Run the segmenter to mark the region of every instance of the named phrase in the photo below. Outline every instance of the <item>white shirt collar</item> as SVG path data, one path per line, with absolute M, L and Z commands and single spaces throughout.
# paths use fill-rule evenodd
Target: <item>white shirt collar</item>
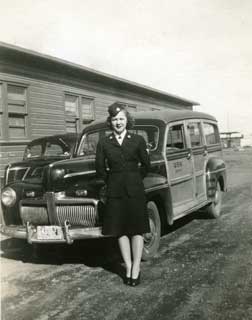
M 125 130 L 120 134 L 119 134 L 115 132 L 114 133 L 115 137 L 118 138 L 119 136 L 123 139 L 125 136 L 127 132 L 127 130 Z
M 114 133 L 115 137 L 119 143 L 120 144 L 122 144 L 123 141 L 127 132 L 127 130 L 125 130 L 120 134 L 119 134 L 115 132 Z M 120 137 L 122 138 L 119 138 Z

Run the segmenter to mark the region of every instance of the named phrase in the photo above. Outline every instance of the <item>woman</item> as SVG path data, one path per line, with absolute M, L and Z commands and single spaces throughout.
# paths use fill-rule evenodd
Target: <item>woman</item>
M 107 193 L 106 212 L 104 217 L 102 234 L 118 237 L 119 246 L 126 268 L 126 273 L 124 283 L 128 285 L 135 286 L 140 283 L 140 266 L 143 248 L 143 234 L 150 231 L 147 213 L 146 201 L 142 179 L 147 174 L 150 164 L 145 141 L 142 136 L 126 132 L 133 124 L 133 120 L 128 112 L 122 105 L 115 103 L 108 107 L 109 115 L 107 119 L 108 124 L 112 130 L 112 134 L 100 140 L 97 146 L 96 157 L 96 169 L 98 176 L 102 177 L 107 185 Z M 141 172 L 139 165 L 141 165 Z

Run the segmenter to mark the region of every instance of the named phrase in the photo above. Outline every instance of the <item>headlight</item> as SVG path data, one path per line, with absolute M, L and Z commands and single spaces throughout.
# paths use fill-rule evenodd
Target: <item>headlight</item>
M 11 189 L 13 188 L 7 187 L 2 191 L 1 198 L 1 200 L 3 204 L 7 207 L 12 207 L 16 202 L 16 194 L 15 190 Z

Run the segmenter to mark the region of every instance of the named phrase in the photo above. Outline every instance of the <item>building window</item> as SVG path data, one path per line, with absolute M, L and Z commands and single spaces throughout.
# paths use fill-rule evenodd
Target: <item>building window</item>
M 65 96 L 65 105 L 66 125 L 66 131 L 69 132 L 78 132 L 78 122 L 79 118 L 78 109 L 78 96 L 75 96 L 67 94 Z
M 27 114 L 27 107 L 26 103 L 27 99 L 27 89 L 24 87 L 15 85 L 7 84 L 7 96 L 8 112 L 8 116 L 9 138 L 23 138 L 27 136 L 27 124 L 26 126 L 27 118 L 26 120 Z
M 93 119 L 94 121 L 94 99 L 85 97 L 81 97 L 81 117 L 82 123 L 87 123 L 92 121 Z
M 1 138 L 3 138 L 7 140 L 12 139 L 21 139 L 28 138 L 28 122 L 27 99 L 27 87 L 22 85 L 17 84 L 1 83 L 0 86 L 0 121 L 1 125 L 0 134 Z
M 94 120 L 94 100 L 93 98 L 85 97 L 78 95 L 69 94 L 65 94 L 65 104 L 66 126 L 66 131 L 69 132 L 78 132 L 82 130 L 83 129 L 85 124 L 89 123 Z

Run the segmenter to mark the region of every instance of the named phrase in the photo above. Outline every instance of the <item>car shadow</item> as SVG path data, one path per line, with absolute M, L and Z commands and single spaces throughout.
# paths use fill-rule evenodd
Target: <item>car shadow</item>
M 173 225 L 170 226 L 166 225 L 166 226 L 162 231 L 162 236 L 166 235 L 170 233 L 174 232 L 179 229 L 185 226 L 195 220 L 209 220 L 214 219 L 210 217 L 205 213 L 204 209 L 200 209 L 196 211 L 189 214 L 174 221 Z
M 27 263 L 49 265 L 80 264 L 95 268 L 100 267 L 123 278 L 125 270 L 118 246 L 117 240 L 114 238 L 90 239 L 81 241 L 75 241 L 72 245 L 64 244 L 28 244 L 26 240 L 11 238 L 0 241 L 1 255 L 2 258 L 20 261 Z M 202 219 L 210 219 L 200 210 L 199 210 L 175 221 L 172 226 L 168 226 L 162 232 L 162 236 L 172 233 L 195 220 Z
M 72 245 L 62 244 L 40 244 L 31 245 L 25 240 L 9 238 L 3 240 L 0 242 L 1 250 L 1 258 L 9 259 L 19 261 L 26 263 L 54 265 L 75 264 L 83 264 L 89 267 L 101 267 L 108 271 L 109 271 L 123 277 L 125 271 L 122 264 L 122 260 L 116 239 L 112 238 L 95 239 L 82 241 L 75 241 Z

